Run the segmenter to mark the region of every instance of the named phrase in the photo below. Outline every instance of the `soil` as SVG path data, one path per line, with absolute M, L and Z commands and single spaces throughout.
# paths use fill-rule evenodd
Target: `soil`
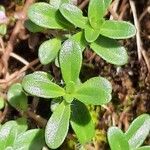
M 107 130 L 110 126 L 114 125 L 118 126 L 125 131 L 127 130 L 130 124 L 135 118 L 141 114 L 146 113 L 150 114 L 150 73 L 148 69 L 150 64 L 150 0 L 134 0 L 137 12 L 138 20 L 140 24 L 140 36 L 142 40 L 142 47 L 144 52 L 147 59 L 142 58 L 141 60 L 138 59 L 137 42 L 136 37 L 126 40 L 120 41 L 121 44 L 126 47 L 129 56 L 129 60 L 127 64 L 121 67 L 109 64 L 96 55 L 88 48 L 84 51 L 84 57 L 83 64 L 80 76 L 82 81 L 84 81 L 92 77 L 97 76 L 101 76 L 106 77 L 112 84 L 113 88 L 112 101 L 106 106 L 106 108 L 98 106 L 89 106 L 89 109 L 95 122 L 96 128 L 96 137 L 94 143 L 87 144 L 86 149 L 104 150 L 108 150 L 109 148 L 106 137 Z M 21 57 L 27 61 L 30 62 L 38 58 L 38 48 L 41 43 L 50 36 L 52 36 L 51 34 L 43 33 L 31 33 L 26 29 L 22 26 L 19 30 L 19 32 L 15 38 L 15 42 L 13 46 L 13 52 Z M 1 0 L 0 4 L 4 6 L 6 10 L 6 15 L 10 20 L 8 23 L 8 27 L 7 34 L 2 38 L 5 46 L 6 47 L 17 21 L 22 18 L 16 19 L 14 17 L 15 15 L 19 15 L 22 10 L 24 6 L 24 2 L 20 0 Z M 29 107 L 36 111 L 36 115 L 37 114 L 46 119 L 48 119 L 51 114 L 50 109 L 50 103 L 46 101 L 40 101 L 37 103 L 35 98 L 29 96 Z M 119 3 L 117 11 L 115 11 L 119 16 L 121 20 L 125 20 L 134 23 L 133 13 L 128 0 L 123 0 Z M 49 65 L 43 66 L 39 62 L 34 66 L 34 70 L 40 70 L 50 72 L 58 82 L 61 80 L 61 76 L 60 69 L 53 63 Z M 11 84 L 21 81 L 22 77 L 26 74 L 33 72 L 33 70 L 29 68 L 22 73 L 17 75 L 17 77 L 9 82 L 2 84 L 0 83 L 1 88 L 0 95 L 6 98 L 7 91 Z M 80 147 L 71 129 L 69 135 L 60 149 L 68 150 L 71 149 L 79 149 Z M 4 112 L 5 108 L 0 111 L 0 118 L 4 117 L 2 121 L 3 123 L 9 120 L 15 119 L 21 115 L 13 108 L 10 105 L 7 109 L 6 115 Z M 15 58 L 10 57 L 8 61 L 8 72 L 10 75 L 26 66 Z M 29 118 L 29 124 L 31 128 L 38 126 L 35 120 Z M 1 80 L 6 79 L 4 74 L 0 69 Z M 146 140 L 145 144 L 150 145 L 150 135 Z M 78 1 L 78 4 L 82 3 L 84 1 Z M 106 17 L 110 16 L 109 11 Z M 86 13 L 86 5 L 84 9 Z M 149 62 L 146 64 L 146 59 Z

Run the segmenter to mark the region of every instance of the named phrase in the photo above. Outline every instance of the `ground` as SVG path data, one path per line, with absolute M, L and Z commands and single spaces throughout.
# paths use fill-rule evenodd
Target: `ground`
M 126 47 L 129 57 L 128 64 L 120 67 L 109 64 L 103 60 L 88 48 L 87 47 L 84 53 L 84 60 L 80 76 L 83 81 L 91 77 L 100 75 L 107 78 L 112 84 L 113 88 L 112 101 L 108 105 L 103 107 L 97 106 L 96 107 L 90 106 L 89 107 L 97 129 L 97 135 L 93 144 L 87 145 L 87 149 L 105 150 L 109 149 L 106 138 L 106 133 L 109 126 L 114 125 L 118 126 L 125 131 L 133 120 L 134 119 L 141 114 L 146 113 L 150 113 L 150 40 L 150 1 L 146 0 L 136 0 L 129 2 L 129 0 L 115 0 L 112 4 L 106 17 L 110 17 L 111 14 L 114 19 L 126 20 L 132 22 L 137 27 L 137 36 L 134 37 L 127 40 L 120 41 L 121 44 Z M 52 36 L 51 32 L 49 33 L 30 33 L 23 25 L 26 18 L 27 7 L 33 3 L 33 0 L 27 0 L 26 2 L 19 0 L 1 0 L 0 4 L 4 6 L 6 10 L 6 15 L 8 19 L 7 26 L 7 34 L 0 38 L 1 49 L 0 52 L 0 96 L 7 100 L 6 97 L 7 91 L 12 83 L 21 82 L 23 76 L 36 70 L 42 70 L 50 72 L 58 82 L 61 79 L 60 70 L 54 63 L 44 66 L 40 64 L 37 55 L 39 46 L 48 36 Z M 38 120 L 34 119 L 37 114 L 47 120 L 50 114 L 49 109 L 49 102 L 42 101 L 36 104 L 36 98 L 29 97 L 30 109 L 37 110 L 35 114 L 29 116 L 29 124 L 32 128 L 38 126 Z M 8 120 L 15 119 L 21 115 L 9 105 L 0 111 L 0 122 L 5 122 Z M 80 146 L 74 138 L 71 129 L 69 135 L 61 149 L 74 149 L 74 145 L 75 143 L 77 150 Z M 77 2 L 86 13 L 87 0 L 83 1 L 81 0 Z M 145 143 L 150 145 L 150 137 L 148 137 Z M 134 9 L 135 5 L 136 12 Z

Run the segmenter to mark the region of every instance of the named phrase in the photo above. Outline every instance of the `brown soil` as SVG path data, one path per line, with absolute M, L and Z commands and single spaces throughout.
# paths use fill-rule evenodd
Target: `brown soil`
M 131 39 L 120 41 L 126 48 L 129 56 L 129 62 L 124 66 L 120 67 L 109 64 L 96 55 L 89 49 L 87 48 L 84 54 L 84 61 L 80 76 L 83 81 L 91 77 L 100 75 L 107 78 L 112 83 L 113 89 L 113 97 L 111 103 L 108 104 L 106 109 L 98 106 L 96 107 L 90 107 L 91 112 L 96 119 L 96 126 L 98 135 L 95 143 L 87 145 L 87 149 L 93 149 L 109 150 L 108 145 L 106 139 L 106 133 L 109 126 L 114 125 L 118 126 L 124 130 L 126 130 L 132 121 L 138 116 L 143 113 L 150 113 L 150 72 L 148 70 L 150 63 L 150 5 L 150 1 L 146 0 L 134 0 L 137 11 L 138 21 L 140 24 L 140 36 L 142 40 L 143 45 L 142 46 L 145 56 L 142 55 L 142 59 L 140 61 L 138 58 L 137 45 L 137 41 L 135 37 Z M 37 59 L 38 47 L 49 35 L 52 36 L 52 33 L 37 33 L 33 34 L 26 30 L 23 26 L 19 27 L 19 31 L 15 37 L 12 50 L 13 52 L 26 60 L 26 61 L 31 62 Z M 16 21 L 21 20 L 20 13 L 25 4 L 20 0 L 15 0 L 11 1 L 7 0 L 1 0 L 0 2 L 6 9 L 7 16 L 10 20 L 8 24 L 8 30 L 7 34 L 3 38 L 4 46 L 7 47 L 9 41 L 12 33 L 16 25 Z M 121 20 L 127 20 L 134 23 L 133 14 L 128 0 L 123 0 L 119 3 L 117 11 L 113 12 L 118 14 Z M 29 103 L 31 108 L 35 107 L 37 114 L 41 115 L 43 118 L 48 119 L 50 115 L 49 109 L 50 105 L 49 102 L 41 101 L 34 107 L 36 100 L 29 96 Z M 0 84 L 1 90 L 0 95 L 6 98 L 7 91 L 11 84 L 21 81 L 22 77 L 26 74 L 33 72 L 30 68 L 20 73 L 16 74 L 15 78 Z M 61 78 L 60 70 L 53 64 L 55 63 L 46 66 L 42 66 L 39 62 L 34 65 L 34 70 L 42 70 L 50 72 L 58 82 Z M 8 120 L 14 119 L 20 116 L 18 112 L 9 106 L 6 111 L 5 109 L 0 111 L 0 121 L 3 117 L 2 122 L 6 122 Z M 7 73 L 12 74 L 26 66 L 19 61 L 14 58 L 10 57 L 8 60 L 8 68 Z M 72 139 L 71 129 L 70 131 L 70 135 L 64 144 L 61 149 L 75 149 L 73 145 L 75 144 L 80 147 L 80 145 L 77 145 L 77 140 Z M 3 65 L 2 59 L 0 62 L 1 71 L 0 69 L 0 80 L 6 80 L 6 77 L 3 71 L 1 72 Z M 38 123 L 34 119 L 29 118 L 29 124 L 32 128 L 38 126 Z M 145 143 L 150 145 L 150 137 L 148 137 Z M 18 20 L 13 17 L 16 13 L 19 18 Z M 96 112 L 96 118 L 94 115 L 93 111 Z M 22 13 L 25 15 L 26 11 Z M 109 17 L 110 13 L 106 16 Z M 79 3 L 83 3 L 80 0 Z M 86 9 L 86 5 L 84 8 Z

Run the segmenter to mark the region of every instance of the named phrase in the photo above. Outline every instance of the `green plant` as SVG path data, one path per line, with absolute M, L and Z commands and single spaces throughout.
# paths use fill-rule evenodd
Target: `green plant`
M 31 6 L 28 11 L 28 17 L 34 24 L 44 28 L 53 29 L 59 29 L 67 31 L 67 36 L 72 39 L 76 40 L 83 50 L 87 45 L 101 57 L 108 62 L 117 65 L 123 65 L 127 62 L 128 58 L 127 53 L 124 47 L 119 44 L 115 39 L 125 39 L 134 36 L 136 32 L 135 27 L 131 23 L 124 21 L 104 20 L 104 16 L 106 13 L 107 9 L 111 2 L 111 0 L 90 0 L 88 8 L 88 17 L 83 16 L 82 11 L 78 7 L 74 5 L 68 0 L 60 0 L 56 1 L 50 0 L 50 4 L 42 2 L 36 3 Z M 61 47 L 61 42 L 64 41 L 64 37 L 66 37 L 66 31 L 64 36 L 57 31 L 56 37 L 45 42 L 40 46 L 39 51 L 39 57 L 42 64 L 47 64 L 57 57 L 59 51 Z M 28 26 L 31 32 L 31 26 Z M 75 28 L 78 27 L 79 29 Z M 71 26 L 74 25 L 74 27 Z
M 13 107 L 19 111 L 23 113 L 27 111 L 28 107 L 28 99 L 22 88 L 22 85 L 20 83 L 16 83 L 16 84 L 11 85 L 7 93 L 7 99 L 9 104 Z
M 144 146 L 140 147 L 148 135 L 150 131 L 150 115 L 146 114 L 143 114 L 135 119 L 131 124 L 128 130 L 124 133 L 118 128 L 116 127 L 110 127 L 108 131 L 108 139 L 111 149 L 112 150 L 150 150 L 150 146 Z
M 13 121 L 9 121 L 2 125 L 0 125 L 0 149 L 3 150 L 37 150 L 41 150 L 42 148 L 45 144 L 44 138 L 44 134 L 43 130 L 39 129 L 33 129 L 26 131 L 27 129 L 27 124 L 25 119 L 21 118 L 17 119 L 19 120 Z
M 111 99 L 111 93 L 112 89 L 111 85 L 108 80 L 107 80 L 102 77 L 95 77 L 88 80 L 84 83 L 81 83 L 79 79 L 79 75 L 81 67 L 82 61 L 82 52 L 80 46 L 75 41 L 71 40 L 66 40 L 63 45 L 60 52 L 60 58 L 59 56 L 61 70 L 63 79 L 66 82 L 62 85 L 64 88 L 59 86 L 52 82 L 52 77 L 48 74 L 44 72 L 35 72 L 32 74 L 25 76 L 22 82 L 23 87 L 26 92 L 32 95 L 48 99 L 52 98 L 54 99 L 58 97 L 62 97 L 62 100 L 59 101 L 60 104 L 56 107 L 46 126 L 45 133 L 45 138 L 46 142 L 49 147 L 54 149 L 60 146 L 64 140 L 67 134 L 69 127 L 69 121 L 79 140 L 82 144 L 90 141 L 93 137 L 95 133 L 94 130 L 94 126 L 90 115 L 87 108 L 83 103 L 88 104 L 98 105 L 102 105 L 108 103 Z

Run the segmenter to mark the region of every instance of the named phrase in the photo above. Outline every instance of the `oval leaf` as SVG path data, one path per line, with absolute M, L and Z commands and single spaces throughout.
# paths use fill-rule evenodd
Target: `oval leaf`
M 109 20 L 105 21 L 101 27 L 100 34 L 107 37 L 114 39 L 124 39 L 133 37 L 136 33 L 136 29 L 135 29 L 134 25 L 131 24 L 131 23 L 124 21 L 120 21 Z
M 26 20 L 24 26 L 25 24 L 25 26 L 29 31 L 34 33 L 39 32 L 43 32 L 45 29 L 37 25 L 30 20 L 28 20 L 30 19 Z
M 73 103 L 71 105 L 71 125 L 77 136 L 79 141 L 80 141 L 81 144 L 85 144 L 86 142 L 90 142 L 94 136 L 95 134 L 95 128 L 91 117 L 89 112 L 87 108 L 84 104 L 79 101 L 73 101 Z
M 94 29 L 99 29 L 100 25 L 101 26 L 104 14 L 105 14 L 108 7 L 111 2 L 111 0 L 90 0 L 88 8 L 88 16 L 90 24 Z
M 37 3 L 36 3 L 30 6 L 28 10 L 28 16 L 31 21 L 38 25 L 42 27 L 53 29 L 62 29 L 65 27 L 58 21 L 60 20 L 56 17 L 58 17 L 59 13 L 56 8 L 55 8 L 49 4 L 48 3 L 41 2 Z
M 130 149 L 129 146 L 128 142 L 125 137 L 125 136 L 121 130 L 119 128 L 115 127 L 110 127 L 107 134 L 110 147 L 111 147 L 111 150 L 128 150 Z
M 9 88 L 7 95 L 8 103 L 9 101 L 10 105 L 17 109 L 21 111 L 24 110 L 22 111 L 26 111 L 28 107 L 28 101 L 27 97 L 23 91 L 22 86 L 20 83 L 17 83 L 13 85 Z
M 87 44 L 87 43 L 85 39 L 84 34 L 81 30 L 81 32 L 79 32 L 71 36 L 70 39 L 73 40 L 78 43 L 81 49 L 82 52 L 85 48 Z
M 22 82 L 23 87 L 25 91 L 34 96 L 36 96 L 46 98 L 53 98 L 65 95 L 65 93 L 64 89 L 55 84 L 56 83 L 51 82 L 51 76 L 48 76 L 50 75 L 44 72 L 36 71 L 38 72 L 32 73 L 34 74 L 27 75 L 25 76 Z
M 85 30 L 85 38 L 89 43 L 90 41 L 90 43 L 95 41 L 98 37 L 100 33 L 100 28 L 99 30 L 97 29 L 93 29 L 90 24 L 88 24 L 85 29 L 84 32 Z
M 80 47 L 77 42 L 76 42 L 72 40 L 69 40 L 65 41 L 60 51 L 60 55 L 59 57 L 61 69 L 63 78 L 66 83 L 66 84 L 70 82 L 71 81 L 75 82 L 76 83 L 79 77 L 80 69 L 81 69 L 82 57 L 82 52 Z
M 150 131 L 150 115 L 146 114 L 144 114 L 140 116 L 135 119 L 131 124 L 129 128 L 125 134 L 127 139 L 129 142 L 130 148 L 131 146 L 134 150 L 134 148 L 138 148 L 144 141 L 148 135 Z
M 101 57 L 108 62 L 112 64 L 118 65 L 122 65 L 126 64 L 128 60 L 128 56 L 126 51 L 124 47 L 122 46 L 116 41 L 115 40 L 100 36 L 97 40 L 90 45 L 91 49 L 92 49 Z
M 95 77 L 93 78 L 92 78 L 88 80 L 84 83 L 79 86 L 74 94 L 74 97 L 82 102 L 86 104 L 101 105 L 108 103 L 111 99 L 111 95 L 112 89 L 110 82 L 106 79 L 101 77 Z
M 62 40 L 56 38 L 43 42 L 39 48 L 39 55 L 38 53 L 40 61 L 40 62 L 45 65 L 49 63 L 54 59 L 55 59 L 58 54 L 59 51 L 61 47 L 61 41 Z
M 76 27 L 85 28 L 85 26 L 87 22 L 87 18 L 83 16 L 82 11 L 76 6 L 72 4 L 68 3 L 65 3 L 60 6 L 60 11 L 63 16 L 70 22 L 76 26 Z
M 24 133 L 19 135 L 15 141 L 14 146 L 13 145 L 14 150 L 33 150 L 37 149 L 35 150 L 40 150 L 44 147 L 45 143 L 44 136 L 44 131 L 40 129 L 31 129 L 33 130 L 29 130 Z
M 60 5 L 64 3 L 70 3 L 71 0 L 50 0 L 49 4 L 50 2 L 50 6 L 51 5 L 56 8 L 59 9 Z
M 28 129 L 27 120 L 26 118 L 19 118 L 16 120 L 17 126 L 17 133 L 18 135 L 23 133 Z
M 59 147 L 63 142 L 64 141 L 66 136 L 67 136 L 67 134 L 69 127 L 70 111 L 70 105 L 68 104 L 64 104 L 64 102 L 62 102 L 56 109 L 49 120 L 46 126 L 45 132 L 45 136 L 46 144 L 47 144 L 49 148 L 55 149 Z
M 3 125 L 2 126 L 0 129 L 0 150 L 3 150 L 7 147 L 12 146 L 17 136 L 17 123 L 14 121 L 11 121 L 7 122 Z

